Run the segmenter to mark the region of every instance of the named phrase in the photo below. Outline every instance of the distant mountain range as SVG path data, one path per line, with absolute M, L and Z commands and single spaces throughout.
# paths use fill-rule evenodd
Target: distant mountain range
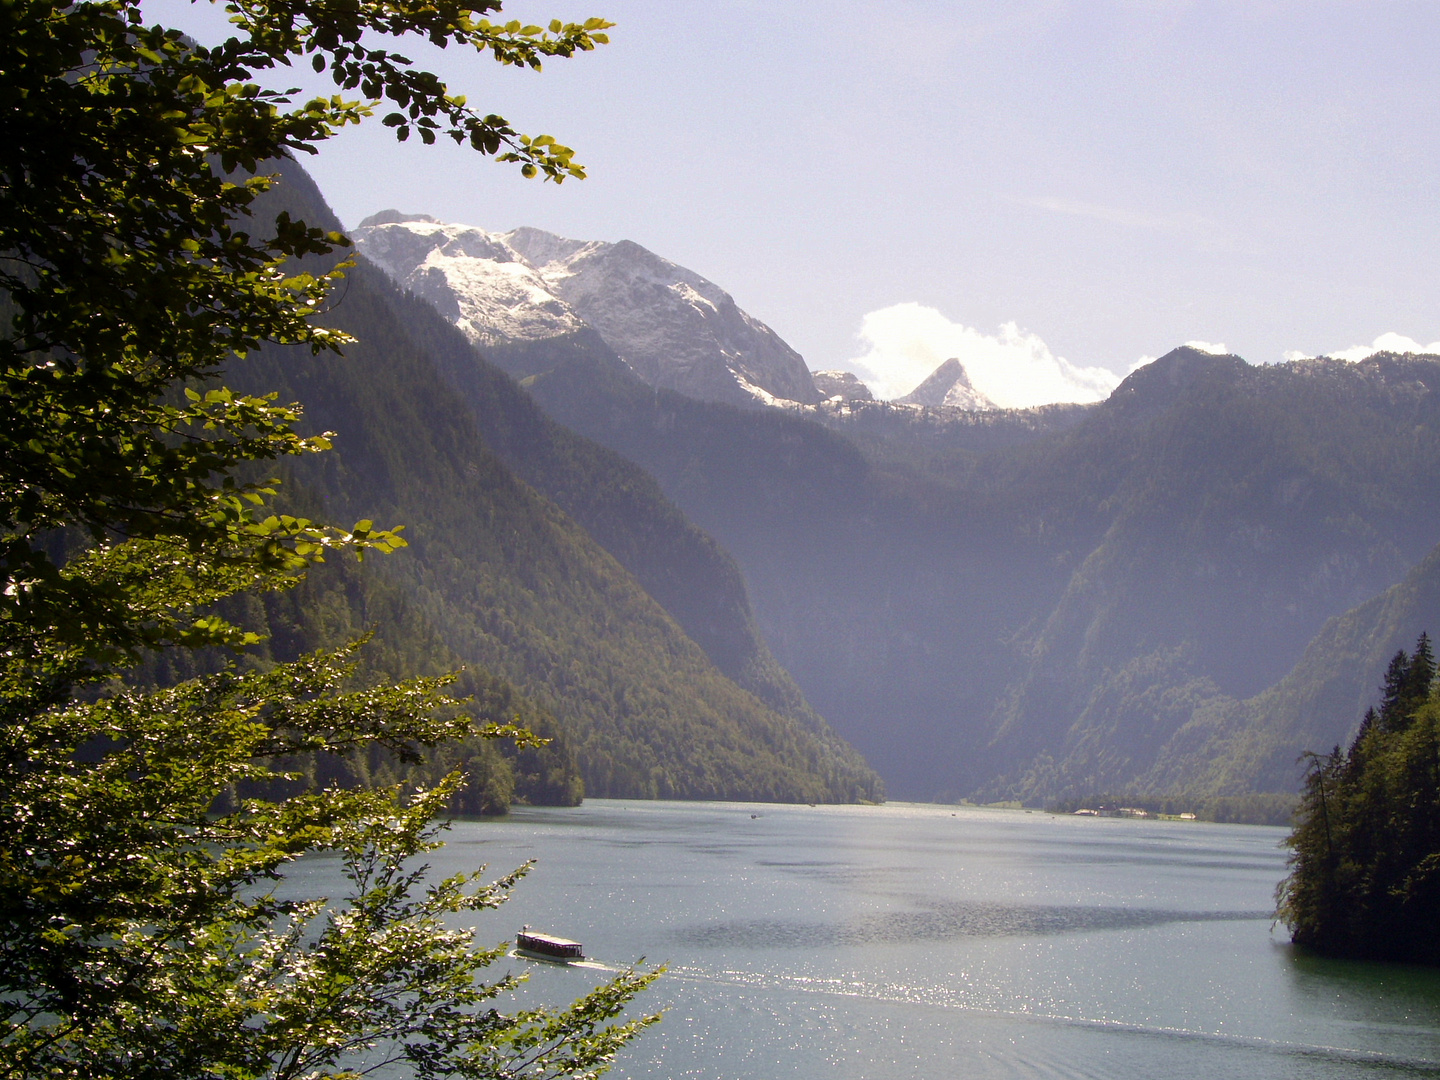
M 949 361 L 904 400 L 875 402 L 848 372 L 809 373 L 798 356 L 713 284 L 632 244 L 579 243 L 525 228 L 501 235 L 388 212 L 355 231 L 361 250 L 464 333 L 462 337 L 399 296 L 386 302 L 409 337 L 423 344 L 429 378 L 464 413 L 495 462 L 613 560 L 731 689 L 706 690 L 710 719 L 618 743 L 601 731 L 639 732 L 623 715 L 643 679 L 637 667 L 625 697 L 560 694 L 568 655 L 587 672 L 602 657 L 655 648 L 583 616 L 541 656 L 460 650 L 537 695 L 563 726 L 576 709 L 575 755 L 589 778 L 625 774 L 629 790 L 696 795 L 705 784 L 640 783 L 683 769 L 686 739 L 719 740 L 739 761 L 783 743 L 810 760 L 832 798 L 878 792 L 828 725 L 861 751 L 898 797 L 1061 800 L 1099 793 L 1206 797 L 1295 790 L 1297 754 L 1347 738 L 1393 650 L 1440 626 L 1440 358 L 1380 355 L 1358 364 L 1320 359 L 1266 367 L 1181 347 L 1134 373 L 1102 404 L 998 410 L 973 390 L 959 361 Z M 440 628 L 489 619 L 481 592 L 436 578 L 431 555 L 420 552 L 415 581 Z M 404 520 L 423 520 L 427 499 L 485 504 L 482 487 L 459 497 L 437 473 L 409 469 L 400 453 L 390 485 L 406 492 Z M 546 595 L 573 591 L 577 562 L 534 563 L 517 549 L 506 566 Z M 710 734 L 734 692 L 753 704 L 757 737 Z M 507 608 L 515 634 L 527 635 L 522 609 Z
M 557 418 L 646 466 L 692 519 L 715 536 L 740 560 L 766 637 L 817 708 L 865 753 L 900 796 L 1052 799 L 1104 791 L 1223 794 L 1294 788 L 1294 760 L 1249 760 L 1233 771 L 1211 767 L 1218 744 L 1187 743 L 1201 708 L 1223 699 L 1248 700 L 1288 674 L 1326 622 L 1399 582 L 1440 535 L 1440 484 L 1432 464 L 1440 450 L 1440 360 L 1381 356 L 1359 365 L 1320 361 L 1257 369 L 1237 359 L 1179 350 L 1137 373 L 1101 406 L 970 414 L 865 402 L 788 414 L 739 414 L 633 389 L 599 358 L 529 351 L 530 391 Z M 1330 746 L 1359 720 L 1349 709 L 1312 716 L 1294 738 Z M 1384 664 L 1352 672 L 1347 701 L 1366 698 Z M 1427 624 L 1419 610 L 1397 638 L 1411 640 Z

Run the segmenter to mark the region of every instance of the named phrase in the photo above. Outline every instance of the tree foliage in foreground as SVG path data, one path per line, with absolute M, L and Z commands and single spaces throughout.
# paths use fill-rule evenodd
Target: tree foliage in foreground
M 1337 746 L 1329 754 L 1312 755 L 1294 830 L 1286 843 L 1292 848 L 1291 873 L 1277 890 L 1278 915 L 1290 928 L 1295 942 L 1330 955 L 1440 964 L 1440 780 L 1440 695 L 1434 687 L 1436 667 L 1428 637 L 1422 634 L 1412 655 L 1399 650 L 1386 671 L 1379 710 L 1369 709 L 1347 751 Z
M 121 677 L 145 650 L 248 644 L 255 634 L 216 615 L 214 603 L 243 592 L 288 587 L 329 551 L 393 550 L 404 541 L 366 520 L 345 531 L 269 510 L 273 484 L 239 479 L 254 464 L 327 449 L 329 437 L 298 434 L 299 407 L 219 385 L 224 363 L 267 342 L 338 351 L 345 338 L 314 321 L 339 270 L 297 270 L 299 258 L 330 256 L 345 240 L 297 221 L 248 216 L 267 183 L 263 163 L 313 146 L 389 102 L 384 124 L 429 143 L 441 134 L 555 180 L 581 174 L 566 148 L 474 111 L 432 75 L 365 37 L 373 32 L 478 48 L 504 63 L 531 65 L 603 43 L 605 24 L 494 25 L 482 17 L 500 5 L 231 1 L 232 39 L 201 49 L 173 30 L 147 26 L 131 0 L 17 0 L 0 6 L 0 386 L 7 407 L 0 444 L 0 1077 L 349 1077 L 400 1064 L 418 1076 L 594 1076 L 649 1021 L 615 1019 L 651 976 L 627 972 L 564 1010 L 499 1014 L 494 1004 L 515 982 L 476 980 L 500 950 L 478 949 L 448 918 L 496 906 L 519 874 L 485 885 L 471 874 L 433 882 L 418 859 L 437 842 L 431 818 L 455 795 L 457 774 L 402 800 L 397 791 L 309 787 L 283 800 L 252 797 L 286 782 L 272 761 L 384 749 L 405 760 L 425 746 L 464 736 L 527 738 L 515 728 L 471 723 L 439 677 L 362 687 L 352 677 L 353 647 L 248 672 L 229 667 L 161 689 L 127 689 Z M 285 865 L 306 852 L 331 852 L 343 862 L 347 896 L 289 899 L 280 883 Z M 296 103 L 254 81 L 293 61 L 331 72 L 342 95 Z

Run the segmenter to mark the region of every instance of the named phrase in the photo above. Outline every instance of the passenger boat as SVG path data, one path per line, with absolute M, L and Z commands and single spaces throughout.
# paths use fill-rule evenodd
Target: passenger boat
M 526 925 L 516 937 L 516 951 L 518 955 L 555 962 L 568 962 L 585 960 L 581 943 L 551 935 L 533 932 Z

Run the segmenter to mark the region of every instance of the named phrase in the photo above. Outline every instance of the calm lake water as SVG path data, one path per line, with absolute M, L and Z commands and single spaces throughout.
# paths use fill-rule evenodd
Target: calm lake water
M 497 874 L 533 857 L 539 862 L 504 909 L 481 917 L 480 936 L 489 942 L 511 937 L 521 924 L 584 941 L 588 956 L 616 966 L 645 957 L 670 966 L 642 1003 L 667 1012 L 610 1074 L 630 1078 L 876 1078 L 1266 1078 L 1440 1076 L 1440 973 L 1402 967 L 1329 962 L 1298 955 L 1271 921 L 1274 885 L 1284 874 L 1283 829 L 1055 816 L 1039 813 L 894 804 L 873 808 L 591 801 L 576 809 L 521 808 L 504 821 L 457 823 L 431 865 L 446 872 L 485 863 Z M 558 1003 L 572 999 L 604 976 L 599 972 L 511 960 L 532 973 L 526 996 Z

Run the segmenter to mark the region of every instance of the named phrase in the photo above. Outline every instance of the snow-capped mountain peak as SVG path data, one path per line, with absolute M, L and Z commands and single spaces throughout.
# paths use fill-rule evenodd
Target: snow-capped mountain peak
M 589 325 L 648 383 L 700 398 L 740 403 L 813 402 L 822 400 L 801 357 L 767 326 L 740 310 L 728 293 L 710 281 L 627 240 L 616 243 L 572 240 L 527 226 L 504 234 L 388 211 L 365 220 L 353 234 L 359 249 L 400 283 L 430 301 L 479 345 L 494 345 L 559 336 Z
M 941 364 L 910 393 L 897 399 L 897 403 L 927 406 L 946 406 L 975 411 L 995 409 L 996 405 L 985 394 L 974 388 L 963 365 L 958 359 L 952 357 Z
M 367 219 L 353 234 L 360 250 L 402 285 L 431 302 L 477 344 L 488 345 L 547 338 L 572 332 L 584 326 L 584 320 L 554 294 L 536 270 L 502 236 L 471 227 L 441 223 L 432 218 L 388 213 Z

